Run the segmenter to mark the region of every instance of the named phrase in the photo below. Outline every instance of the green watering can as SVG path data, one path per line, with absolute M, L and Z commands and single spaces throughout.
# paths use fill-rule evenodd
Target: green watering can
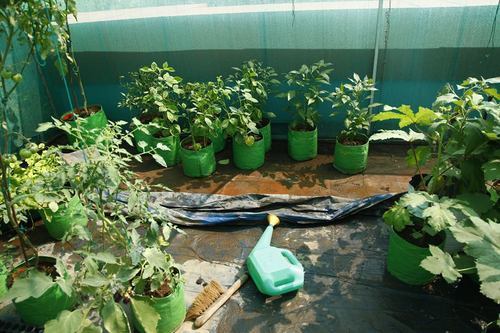
M 269 225 L 250 254 L 246 261 L 249 273 L 260 292 L 266 295 L 275 296 L 290 292 L 298 289 L 302 287 L 304 282 L 304 268 L 290 250 L 270 246 L 273 231 L 273 227 L 280 223 L 277 216 L 270 214 L 268 218 Z

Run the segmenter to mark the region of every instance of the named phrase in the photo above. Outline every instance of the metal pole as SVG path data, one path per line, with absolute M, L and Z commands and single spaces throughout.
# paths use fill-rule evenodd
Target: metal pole
M 378 64 L 379 48 L 379 43 L 381 31 L 380 26 L 384 0 L 379 0 L 376 25 L 375 45 L 374 49 L 373 68 L 372 77 L 374 84 L 375 87 L 376 85 L 376 81 Z M 370 97 L 370 104 L 374 103 L 375 91 L 372 91 Z M 370 107 L 370 111 L 371 113 L 371 109 Z

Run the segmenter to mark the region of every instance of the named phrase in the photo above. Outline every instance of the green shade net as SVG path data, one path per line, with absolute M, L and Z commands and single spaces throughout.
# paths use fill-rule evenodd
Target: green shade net
M 160 63 L 168 61 L 186 81 L 211 81 L 218 75 L 228 75 L 233 67 L 248 59 L 257 59 L 274 68 L 280 73 L 323 59 L 334 64 L 333 85 L 337 85 L 353 73 L 372 76 L 375 66 L 377 70 L 377 86 L 376 101 L 391 105 L 407 104 L 430 106 L 440 88 L 446 82 L 457 83 L 469 76 L 491 77 L 500 75 L 499 52 L 500 34 L 495 19 L 499 2 L 494 0 L 428 1 L 390 0 L 378 1 L 235 1 L 125 0 L 117 1 L 79 0 L 79 20 L 71 23 L 73 45 L 90 102 L 102 104 L 110 120 L 131 119 L 131 111 L 117 108 L 121 90 L 119 77 L 153 61 Z M 48 93 L 36 71 L 32 74 L 37 79 L 41 105 L 34 113 L 44 112 L 44 116 L 28 117 L 36 120 L 47 118 L 47 113 L 59 116 L 69 108 L 62 80 L 52 66 L 43 67 L 43 75 L 48 83 Z M 273 136 L 286 139 L 287 123 L 292 119 L 283 100 L 272 98 L 265 107 L 277 115 L 273 122 Z M 320 108 L 322 119 L 318 129 L 320 138 L 334 138 L 341 129 L 343 116 L 330 117 L 330 105 Z M 379 35 L 377 64 L 374 60 L 377 33 Z M 53 107 L 47 102 L 47 95 L 52 96 Z

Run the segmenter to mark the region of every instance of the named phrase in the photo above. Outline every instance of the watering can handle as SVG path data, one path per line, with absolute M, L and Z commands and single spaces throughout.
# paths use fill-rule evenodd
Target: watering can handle
M 301 266 L 300 262 L 297 259 L 293 254 L 292 252 L 286 249 L 282 249 L 281 254 L 288 259 L 291 264 L 297 266 Z

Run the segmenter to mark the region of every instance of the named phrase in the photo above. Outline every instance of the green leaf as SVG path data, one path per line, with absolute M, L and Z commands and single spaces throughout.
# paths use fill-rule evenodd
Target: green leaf
M 453 213 L 448 209 L 439 203 L 434 203 L 433 205 L 425 209 L 422 216 L 427 219 L 428 224 L 436 233 L 447 228 L 449 226 L 454 225 L 457 221 L 457 219 Z
M 471 208 L 480 215 L 487 212 L 494 206 L 494 202 L 490 200 L 490 196 L 482 193 L 464 193 L 457 196 L 457 200 L 458 199 L 465 202 L 467 206 Z
M 130 333 L 131 329 L 128 321 L 124 311 L 120 305 L 116 304 L 112 299 L 109 302 L 105 304 L 101 311 L 101 314 L 104 328 L 110 333 Z
M 431 154 L 431 148 L 428 146 L 419 146 L 414 149 L 415 150 L 410 149 L 408 150 L 406 159 L 408 166 L 413 167 L 422 167 L 428 160 Z
M 498 304 L 500 304 L 500 253 L 492 253 L 488 255 L 483 255 L 477 259 L 476 264 L 477 271 L 481 282 L 481 292 L 488 297 L 494 300 Z
M 156 248 L 146 248 L 143 253 L 144 258 L 146 259 L 148 263 L 155 267 L 160 268 L 167 268 L 168 264 L 165 258 L 165 254 L 163 252 Z
M 43 295 L 46 291 L 54 285 L 54 283 L 51 278 L 44 273 L 36 270 L 30 270 L 27 277 L 20 277 L 15 280 L 13 286 L 9 290 L 7 294 L 1 300 L 15 300 L 16 302 L 20 302 L 27 299 L 31 297 L 38 298 Z
M 109 284 L 110 281 L 104 276 L 100 273 L 97 273 L 92 275 L 88 276 L 81 280 L 81 284 L 84 285 L 94 287 L 101 287 Z
M 117 279 L 121 282 L 128 282 L 138 274 L 140 270 L 140 268 L 132 268 L 124 267 L 117 271 Z
M 429 249 L 432 255 L 428 257 L 421 262 L 420 266 L 432 273 L 437 275 L 441 274 L 445 280 L 449 283 L 455 282 L 459 278 L 462 276 L 456 269 L 455 263 L 450 255 L 442 250 L 438 246 L 429 245 Z
M 407 225 L 411 225 L 412 223 L 409 212 L 403 207 L 397 203 L 383 214 L 383 218 L 385 223 L 392 226 L 398 232 L 403 230 Z
M 484 173 L 484 177 L 486 181 L 492 181 L 500 179 L 500 159 L 495 159 L 497 160 L 492 160 L 482 165 L 482 169 Z
M 219 159 L 218 164 L 223 165 L 227 165 L 231 162 L 230 161 L 229 159 L 222 159 L 224 160 L 220 160 Z
M 427 108 L 421 107 L 419 107 L 419 111 L 415 114 L 415 120 L 414 120 L 417 125 L 428 126 L 434 122 L 434 120 L 438 118 L 437 114 L 432 110 Z
M 46 323 L 44 327 L 44 333 L 59 333 L 63 332 L 68 333 L 79 333 L 81 332 L 80 328 L 86 324 L 87 320 L 83 318 L 83 314 L 81 309 L 76 309 L 78 310 L 72 311 L 65 310 L 58 314 L 56 319 L 51 320 Z
M 55 127 L 53 123 L 49 122 L 44 122 L 46 123 L 40 123 L 37 128 L 36 131 L 37 132 L 44 132 L 50 129 Z
M 157 326 L 160 316 L 157 312 L 148 302 L 144 300 L 140 300 L 136 298 L 132 297 L 131 300 L 131 308 L 134 313 L 137 320 L 143 327 L 145 333 L 157 333 Z
M 425 135 L 421 133 L 416 132 L 410 129 L 408 133 L 404 131 L 400 130 L 383 130 L 378 133 L 373 134 L 370 138 L 370 141 L 379 141 L 384 140 L 399 139 L 403 140 L 407 142 L 413 142 L 418 141 L 425 140 Z
M 50 202 L 48 205 L 48 206 L 53 213 L 54 211 L 54 213 L 58 211 L 59 207 L 57 203 L 55 202 Z
M 99 252 L 97 253 L 92 255 L 91 257 L 97 261 L 110 264 L 115 264 L 117 263 L 117 259 L 112 253 L 108 252 Z
M 157 154 L 153 154 L 152 156 L 155 161 L 162 166 L 166 168 L 168 167 L 165 161 L 162 156 L 161 156 Z

